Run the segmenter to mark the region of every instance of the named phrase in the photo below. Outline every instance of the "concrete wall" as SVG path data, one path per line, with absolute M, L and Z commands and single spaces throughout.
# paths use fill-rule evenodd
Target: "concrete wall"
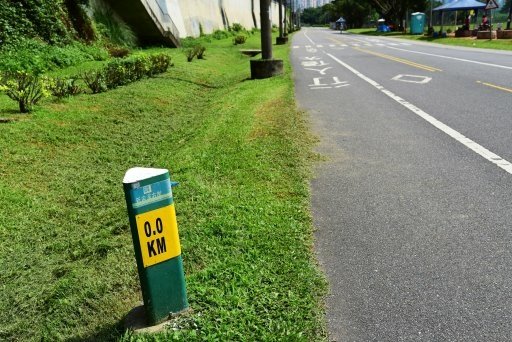
M 181 38 L 190 36 L 195 37 L 200 36 L 200 25 L 206 35 L 218 29 L 225 30 L 229 24 L 239 23 L 247 29 L 251 29 L 255 27 L 260 27 L 260 12 L 259 8 L 260 4 L 259 0 L 157 0 L 162 8 L 167 9 L 170 16 L 178 29 Z M 278 3 L 272 2 L 271 9 L 272 23 L 278 26 Z

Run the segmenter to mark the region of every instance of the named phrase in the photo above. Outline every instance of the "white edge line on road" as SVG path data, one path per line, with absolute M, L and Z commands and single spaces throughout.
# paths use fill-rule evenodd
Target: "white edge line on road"
M 304 31 L 304 36 L 314 45 L 315 45 L 314 41 L 307 35 L 307 30 Z
M 489 63 L 476 61 L 465 59 L 454 57 L 447 56 L 428 53 L 410 50 L 388 46 L 388 48 L 396 50 L 418 54 L 426 55 L 435 57 L 448 59 L 466 62 L 471 63 L 488 66 L 506 69 L 512 70 L 512 67 Z
M 386 89 L 379 84 L 329 53 L 326 53 L 329 57 L 353 73 L 357 76 L 373 86 L 389 97 L 416 114 L 440 130 L 464 145 L 465 146 L 481 156 L 504 170 L 510 174 L 512 174 L 512 164 L 479 144 L 466 137 L 462 134 L 443 123 L 422 110 Z

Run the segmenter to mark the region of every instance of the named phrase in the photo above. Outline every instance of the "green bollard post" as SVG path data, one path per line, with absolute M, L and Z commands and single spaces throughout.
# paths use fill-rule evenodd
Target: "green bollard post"
M 158 324 L 168 318 L 171 313 L 178 313 L 188 308 L 185 282 L 179 237 L 169 172 L 165 169 L 144 168 L 136 167 L 128 170 L 125 175 L 123 183 L 139 276 L 146 315 L 147 324 L 152 325 Z

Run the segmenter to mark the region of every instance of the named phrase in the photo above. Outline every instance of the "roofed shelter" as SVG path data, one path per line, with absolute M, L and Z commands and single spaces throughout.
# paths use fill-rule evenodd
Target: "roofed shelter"
M 443 27 L 443 16 L 444 12 L 455 11 L 461 11 L 474 10 L 477 14 L 479 9 L 484 9 L 486 6 L 486 4 L 475 0 L 455 0 L 453 2 L 436 7 L 431 11 L 441 13 L 441 27 Z

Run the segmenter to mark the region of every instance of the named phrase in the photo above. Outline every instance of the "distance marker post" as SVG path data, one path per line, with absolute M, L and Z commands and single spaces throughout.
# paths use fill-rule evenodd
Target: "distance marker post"
M 185 282 L 179 237 L 169 173 L 167 169 L 141 168 L 137 167 L 128 170 L 125 175 L 123 183 L 139 276 L 148 325 L 154 325 L 168 318 L 170 313 L 177 313 L 188 308 Z

